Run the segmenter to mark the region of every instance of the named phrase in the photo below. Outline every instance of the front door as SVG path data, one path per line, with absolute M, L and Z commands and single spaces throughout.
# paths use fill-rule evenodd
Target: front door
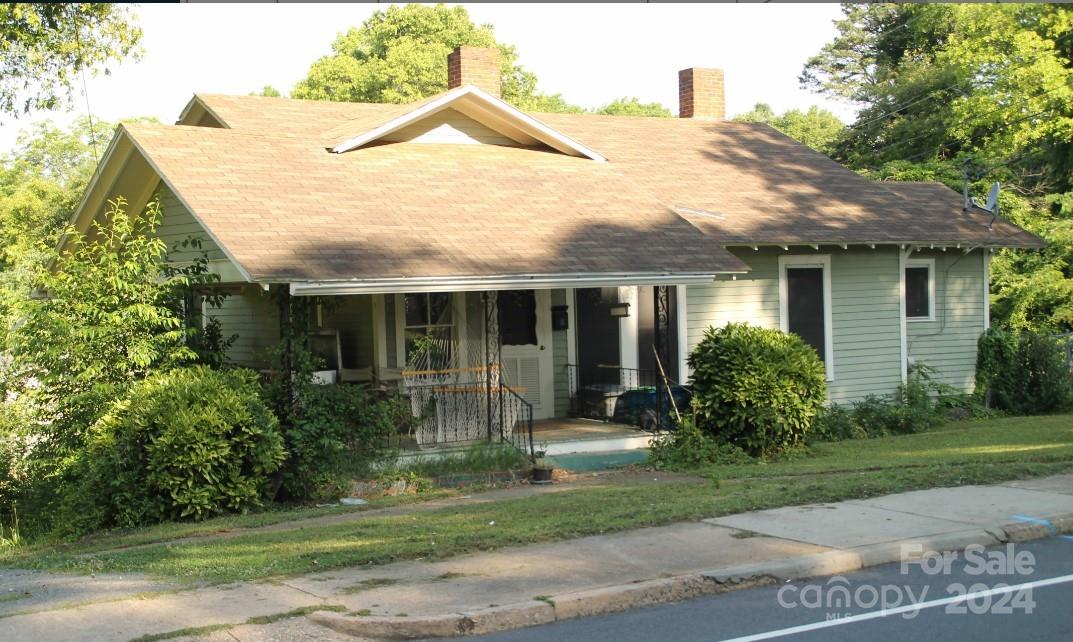
M 501 358 L 505 382 L 509 385 L 520 389 L 522 395 L 533 407 L 533 419 L 550 418 L 554 412 L 553 371 L 551 343 L 550 294 L 548 290 L 508 290 L 498 292 L 497 301 L 499 328 L 502 341 Z
M 576 290 L 576 307 L 578 378 L 577 385 L 579 389 L 595 384 L 620 384 L 620 319 L 611 315 L 611 306 L 618 302 L 618 288 L 614 287 L 604 288 L 582 288 Z

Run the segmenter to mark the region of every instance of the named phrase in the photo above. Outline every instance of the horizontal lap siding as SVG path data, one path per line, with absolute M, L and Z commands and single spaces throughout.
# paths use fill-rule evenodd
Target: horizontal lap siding
M 401 142 L 453 144 L 488 144 L 513 147 L 520 146 L 517 142 L 453 109 L 446 109 L 415 123 L 407 126 L 382 138 L 387 141 Z
M 736 280 L 723 280 L 701 285 L 689 285 L 687 289 L 687 340 L 690 351 L 700 342 L 705 331 L 711 326 L 719 327 L 729 322 L 744 322 L 770 328 L 779 328 L 778 253 L 765 249 L 758 251 L 734 252 L 750 266 L 750 273 L 739 275 Z
M 157 234 L 167 244 L 169 261 L 177 262 L 191 261 L 206 253 L 208 260 L 227 260 L 226 256 L 203 228 L 167 186 L 161 183 L 154 196 L 160 202 L 162 221 Z M 185 248 L 181 247 L 183 242 L 192 238 L 200 240 L 201 244 L 200 251 L 189 246 Z
M 240 293 L 227 297 L 219 309 L 206 308 L 206 316 L 220 320 L 223 337 L 238 335 L 228 352 L 228 358 L 237 365 L 257 369 L 266 368 L 269 362 L 267 351 L 276 346 L 279 341 L 279 320 L 278 309 L 270 295 L 252 287 L 247 287 Z
M 874 249 L 831 250 L 832 282 L 832 319 L 834 362 L 834 381 L 828 382 L 830 401 L 847 404 L 870 394 L 888 394 L 893 392 L 901 381 L 901 336 L 899 292 L 900 282 L 898 254 L 896 248 L 880 248 Z
M 832 267 L 832 319 L 835 380 L 828 383 L 830 400 L 840 403 L 852 402 L 868 394 L 890 394 L 901 381 L 901 347 L 898 294 L 900 281 L 898 255 L 894 248 L 861 249 L 822 248 L 814 254 L 830 254 Z M 772 249 L 733 251 L 752 268 L 750 273 L 733 280 L 722 280 L 709 284 L 688 286 L 687 336 L 690 350 L 698 343 L 709 326 L 719 327 L 728 322 L 746 322 L 768 328 L 780 328 L 778 255 L 791 253 Z
M 936 292 L 935 321 L 907 322 L 908 352 L 913 362 L 926 364 L 935 370 L 935 377 L 940 381 L 967 392 L 973 390 L 975 369 L 977 341 L 984 328 L 984 311 L 983 252 L 977 251 L 967 254 L 953 249 L 947 252 L 929 251 L 914 253 L 912 258 L 934 258 L 936 270 L 935 281 Z

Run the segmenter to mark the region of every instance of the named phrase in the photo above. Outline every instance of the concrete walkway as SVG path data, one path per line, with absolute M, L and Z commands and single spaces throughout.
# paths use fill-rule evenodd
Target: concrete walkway
M 912 492 L 866 500 L 776 509 L 707 520 L 462 556 L 439 562 L 404 562 L 372 567 L 341 569 L 267 581 L 181 590 L 137 577 L 93 577 L 17 572 L 0 573 L 0 595 L 29 595 L 0 601 L 0 638 L 16 640 L 123 640 L 210 625 L 236 625 L 198 637 L 209 642 L 321 639 L 349 639 L 340 632 L 378 637 L 409 632 L 417 636 L 508 628 L 644 603 L 680 599 L 712 589 L 714 585 L 698 585 L 695 578 L 781 577 L 780 571 L 813 574 L 842 572 L 845 559 L 875 563 L 882 546 L 910 539 L 962 547 L 968 542 L 994 544 L 1015 538 L 1008 525 L 1073 515 L 1073 474 L 994 486 L 972 486 Z M 276 616 L 308 606 L 335 609 L 300 618 L 244 625 L 250 617 Z

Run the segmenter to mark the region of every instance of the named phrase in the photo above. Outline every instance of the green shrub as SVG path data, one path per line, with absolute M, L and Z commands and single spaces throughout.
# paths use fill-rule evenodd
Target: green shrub
M 920 432 L 940 425 L 947 419 L 952 409 L 965 407 L 964 395 L 953 394 L 953 388 L 932 380 L 932 369 L 921 363 L 910 371 L 907 383 L 899 385 L 892 396 L 869 395 L 847 407 L 834 404 L 824 409 L 817 415 L 813 431 L 817 440 L 833 441 L 852 438 L 863 438 Z
M 698 427 L 721 441 L 733 443 L 753 455 L 767 454 L 802 443 L 826 396 L 826 376 L 824 366 L 813 349 L 797 336 L 772 329 L 731 323 L 719 329 L 709 328 L 688 359 L 692 368 L 693 397 Z
M 1073 376 L 1066 364 L 1061 347 L 1055 338 L 1031 332 L 1015 333 L 993 328 L 981 336 L 978 343 L 976 378 L 977 394 L 982 396 L 987 406 L 1016 414 L 1032 414 L 1059 411 L 1073 407 Z
M 364 387 L 353 385 L 309 385 L 300 387 L 298 399 L 283 430 L 288 456 L 283 468 L 283 492 L 291 499 L 325 499 L 338 497 L 344 491 L 349 477 L 367 474 L 372 463 L 383 458 L 390 446 L 401 416 L 398 403 L 393 400 L 376 399 Z
M 868 437 L 867 433 L 862 430 L 855 420 L 853 412 L 847 407 L 836 404 L 831 404 L 818 412 L 814 420 L 814 424 L 809 438 L 819 441 L 837 441 L 846 439 Z
M 135 384 L 124 398 L 114 403 L 95 425 L 83 467 L 87 489 L 102 513 L 91 520 L 104 525 L 132 526 L 170 519 L 200 519 L 226 512 L 244 512 L 262 504 L 271 474 L 280 467 L 284 454 L 277 421 L 261 398 L 256 374 L 247 370 L 214 371 L 204 365 L 154 374 Z
M 690 470 L 712 466 L 755 463 L 755 459 L 751 457 L 740 448 L 731 444 L 719 442 L 696 427 L 691 419 L 684 417 L 676 431 L 662 434 L 655 438 L 650 446 L 649 463 L 660 470 Z

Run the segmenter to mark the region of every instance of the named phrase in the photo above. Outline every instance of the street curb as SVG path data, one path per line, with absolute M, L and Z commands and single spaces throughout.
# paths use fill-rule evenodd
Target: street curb
M 309 620 L 338 632 L 358 637 L 389 639 L 412 639 L 483 634 L 516 629 L 580 617 L 604 614 L 747 588 L 773 582 L 841 574 L 883 564 L 918 559 L 927 552 L 945 552 L 962 551 L 971 546 L 991 546 L 1012 542 L 1022 542 L 1073 532 L 1072 513 L 1025 521 L 1016 521 L 988 527 L 981 527 L 821 553 L 793 557 L 702 572 L 567 593 L 513 604 L 443 615 L 404 617 L 355 616 L 330 612 L 315 612 L 306 616 Z

